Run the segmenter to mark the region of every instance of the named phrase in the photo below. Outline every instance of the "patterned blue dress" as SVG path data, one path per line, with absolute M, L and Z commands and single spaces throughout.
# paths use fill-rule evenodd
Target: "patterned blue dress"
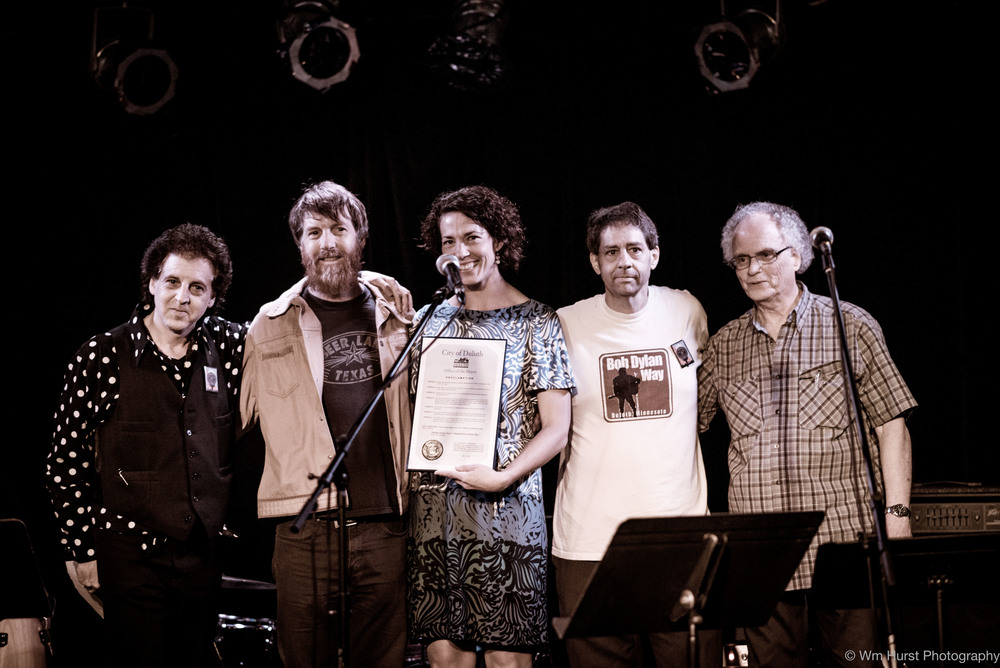
M 423 472 L 411 501 L 408 570 L 408 613 L 411 636 L 422 643 L 442 639 L 489 648 L 528 651 L 547 642 L 548 629 L 547 586 L 548 540 L 540 470 L 536 470 L 508 489 L 498 493 L 467 491 L 450 479 Z M 521 304 L 491 311 L 463 311 L 449 324 L 456 309 L 444 303 L 431 316 L 423 336 L 507 339 L 497 443 L 497 468 L 502 468 L 518 455 L 535 433 L 534 423 L 538 414 L 537 391 L 553 389 L 576 390 L 560 323 L 553 309 L 531 299 Z M 416 316 L 419 323 L 426 315 L 426 306 Z

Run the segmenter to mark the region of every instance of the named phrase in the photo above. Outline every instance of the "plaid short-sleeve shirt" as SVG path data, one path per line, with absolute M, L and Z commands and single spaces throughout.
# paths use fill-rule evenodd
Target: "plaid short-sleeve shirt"
M 719 407 L 724 412 L 731 432 L 728 460 L 730 473 L 729 512 L 742 514 L 823 510 L 827 515 L 787 589 L 809 588 L 819 544 L 855 541 L 860 531 L 873 532 L 864 459 L 860 450 L 847 397 L 836 317 L 832 299 L 811 294 L 800 282 L 801 298 L 775 340 L 754 320 L 753 310 L 724 326 L 707 343 L 699 373 L 699 430 L 706 431 Z M 910 412 L 917 404 L 888 353 L 880 325 L 864 309 L 842 302 L 841 306 L 852 365 L 875 470 L 876 483 L 881 490 L 881 468 L 874 428 Z

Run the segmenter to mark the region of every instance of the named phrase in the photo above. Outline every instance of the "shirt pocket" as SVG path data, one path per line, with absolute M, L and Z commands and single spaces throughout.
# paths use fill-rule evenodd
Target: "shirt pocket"
M 310 378 L 310 372 L 306 363 L 300 341 L 296 341 L 293 336 L 285 336 L 258 343 L 256 352 L 258 367 L 257 371 L 259 386 L 268 394 L 278 398 L 289 397 L 301 383 L 303 378 Z
M 166 451 L 160 438 L 161 425 L 153 420 L 144 421 L 136 420 L 122 420 L 111 423 L 111 427 L 116 434 L 110 445 L 108 441 L 101 441 L 98 448 L 98 456 L 101 460 L 100 466 L 111 465 L 120 470 L 135 471 L 153 471 L 165 465 L 170 458 Z
M 763 426 L 760 397 L 759 381 L 755 378 L 748 378 L 732 382 L 722 388 L 720 396 L 720 403 L 726 415 L 731 434 L 735 438 L 759 434 Z
M 214 417 L 214 425 L 218 447 L 219 467 L 219 473 L 224 477 L 232 473 L 233 466 L 232 455 L 232 446 L 234 438 L 234 433 L 233 412 Z
M 728 454 L 728 462 L 731 475 L 736 475 L 745 468 L 753 448 L 758 441 L 763 427 L 763 422 L 761 409 L 759 381 L 753 377 L 732 382 L 723 388 L 720 397 L 720 403 L 726 415 L 731 435 L 731 442 Z
M 157 471 L 132 470 L 125 468 L 117 468 L 117 480 L 113 479 L 113 484 L 106 489 L 102 487 L 103 503 L 108 508 L 132 521 L 147 525 L 155 522 L 155 510 L 164 504 L 164 500 L 172 497 L 170 486 Z
M 808 429 L 825 428 L 843 430 L 848 426 L 847 398 L 842 364 L 839 360 L 814 367 L 802 372 L 799 377 L 799 408 L 798 421 L 801 428 Z

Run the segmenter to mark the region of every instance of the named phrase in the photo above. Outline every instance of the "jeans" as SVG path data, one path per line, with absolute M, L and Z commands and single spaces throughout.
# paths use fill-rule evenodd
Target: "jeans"
M 95 535 L 108 651 L 108 666 L 131 667 L 197 668 L 220 665 L 213 642 L 218 630 L 222 574 L 215 542 L 209 540 L 199 525 L 187 541 L 159 538 L 156 545 L 150 545 L 150 537 L 121 534 L 100 530 Z
M 309 519 L 298 533 L 291 533 L 291 521 L 277 525 L 272 566 L 277 589 L 277 633 L 279 653 L 285 668 L 313 668 L 338 665 L 338 653 L 341 648 L 339 616 L 340 600 L 339 525 L 330 518 Z M 346 620 L 349 630 L 348 657 L 350 666 L 400 668 L 403 664 L 406 642 L 405 599 L 406 584 L 405 573 L 407 525 L 404 519 L 385 522 L 361 523 L 347 527 L 350 556 L 348 563 L 349 613 Z

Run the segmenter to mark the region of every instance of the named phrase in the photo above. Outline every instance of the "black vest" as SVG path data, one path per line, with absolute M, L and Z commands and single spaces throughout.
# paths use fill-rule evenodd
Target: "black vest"
M 232 474 L 232 447 L 234 440 L 233 412 L 215 344 L 203 338 L 192 360 L 192 371 L 187 396 L 182 396 L 162 368 L 155 354 L 146 351 L 137 366 L 134 343 L 125 326 L 111 332 L 119 357 L 119 397 L 111 416 L 99 426 L 97 434 L 97 464 L 103 506 L 111 513 L 136 523 L 137 527 L 183 541 L 200 518 L 210 537 L 216 536 L 225 522 Z M 205 391 L 205 366 L 217 369 L 220 386 L 217 393 Z

